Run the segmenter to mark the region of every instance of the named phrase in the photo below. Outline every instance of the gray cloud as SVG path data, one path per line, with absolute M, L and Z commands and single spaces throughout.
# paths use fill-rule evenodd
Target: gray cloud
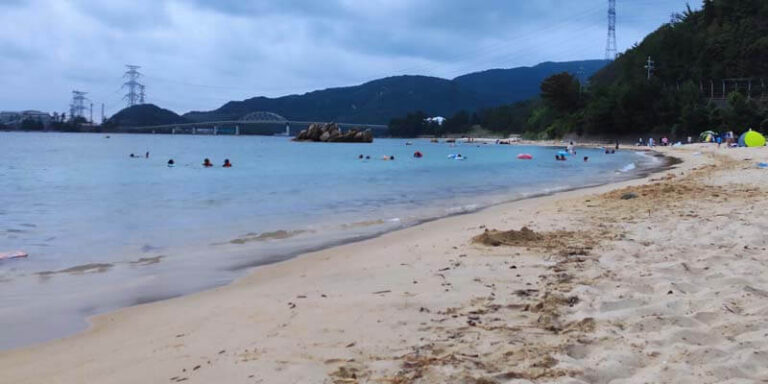
M 0 0 L 0 81 L 5 85 L 0 92 L 0 109 L 20 109 L 65 110 L 73 89 L 87 90 L 94 103 L 105 103 L 109 114 L 122 108 L 120 87 L 125 63 L 142 65 L 150 101 L 180 112 L 196 109 L 212 109 L 229 100 L 261 95 L 276 96 L 335 86 L 351 85 L 380 77 L 407 73 L 451 77 L 477 70 L 535 64 L 544 61 L 602 58 L 605 41 L 606 4 L 604 0 L 475 1 L 467 0 L 135 0 Z M 618 47 L 625 50 L 668 19 L 670 13 L 684 9 L 686 0 L 636 0 L 619 3 Z

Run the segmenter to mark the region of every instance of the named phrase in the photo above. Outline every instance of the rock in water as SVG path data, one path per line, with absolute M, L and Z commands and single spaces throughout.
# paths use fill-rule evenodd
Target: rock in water
M 307 130 L 303 130 L 292 140 L 297 141 L 324 142 L 362 143 L 369 143 L 373 142 L 373 136 L 370 130 L 361 131 L 353 128 L 346 132 L 342 131 L 336 123 L 312 123 Z

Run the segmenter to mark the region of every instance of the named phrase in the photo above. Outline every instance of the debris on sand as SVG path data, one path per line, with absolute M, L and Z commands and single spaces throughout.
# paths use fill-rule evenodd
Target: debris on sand
M 525 246 L 531 243 L 539 242 L 543 240 L 543 236 L 526 227 L 522 227 L 519 231 L 514 230 L 506 231 L 502 231 L 485 229 L 484 233 L 475 237 L 473 240 L 474 242 L 490 246 L 497 247 L 502 245 L 515 246 Z
M 527 227 L 523 227 L 519 230 L 502 231 L 494 230 L 488 230 L 472 239 L 474 243 L 492 247 L 507 246 L 545 249 L 551 251 L 557 249 L 560 255 L 566 257 L 587 255 L 596 245 L 598 235 L 581 232 L 562 231 L 542 232 L 536 232 Z
M 635 199 L 639 197 L 636 193 L 632 192 L 627 192 L 629 193 L 624 193 L 621 197 L 622 200 L 628 200 Z

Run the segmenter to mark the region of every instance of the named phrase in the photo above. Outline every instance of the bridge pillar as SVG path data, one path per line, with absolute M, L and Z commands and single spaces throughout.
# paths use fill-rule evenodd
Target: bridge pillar
M 196 135 L 196 127 L 193 127 L 192 130 L 192 134 L 195 135 Z
M 218 131 L 218 127 L 214 125 L 213 128 L 213 135 L 217 135 Z
M 238 136 L 240 135 L 240 130 L 239 126 L 235 126 L 235 135 Z

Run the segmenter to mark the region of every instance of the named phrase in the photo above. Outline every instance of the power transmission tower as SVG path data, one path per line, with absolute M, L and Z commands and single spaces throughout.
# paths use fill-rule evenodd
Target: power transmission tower
M 144 85 L 139 82 L 141 74 L 138 70 L 141 66 L 131 65 L 125 65 L 128 69 L 124 75 L 127 80 L 123 85 L 123 88 L 128 88 L 128 93 L 123 97 L 127 102 L 128 107 L 130 107 L 139 104 L 143 104 L 144 100 Z
M 139 104 L 145 104 L 145 85 L 141 84 L 139 87 L 140 91 L 139 92 Z
M 608 19 L 608 31 L 606 47 L 605 56 L 605 60 L 614 60 L 617 55 L 616 28 L 616 0 L 609 0 Z
M 647 79 L 650 80 L 653 73 L 655 69 L 655 62 L 651 59 L 650 55 L 647 60 L 647 63 L 644 68 L 647 70 Z
M 88 93 L 75 90 L 71 92 L 73 93 L 72 101 L 70 105 L 70 120 L 73 120 L 78 117 L 84 117 L 84 112 L 86 108 L 84 104 L 86 99 L 85 95 Z

